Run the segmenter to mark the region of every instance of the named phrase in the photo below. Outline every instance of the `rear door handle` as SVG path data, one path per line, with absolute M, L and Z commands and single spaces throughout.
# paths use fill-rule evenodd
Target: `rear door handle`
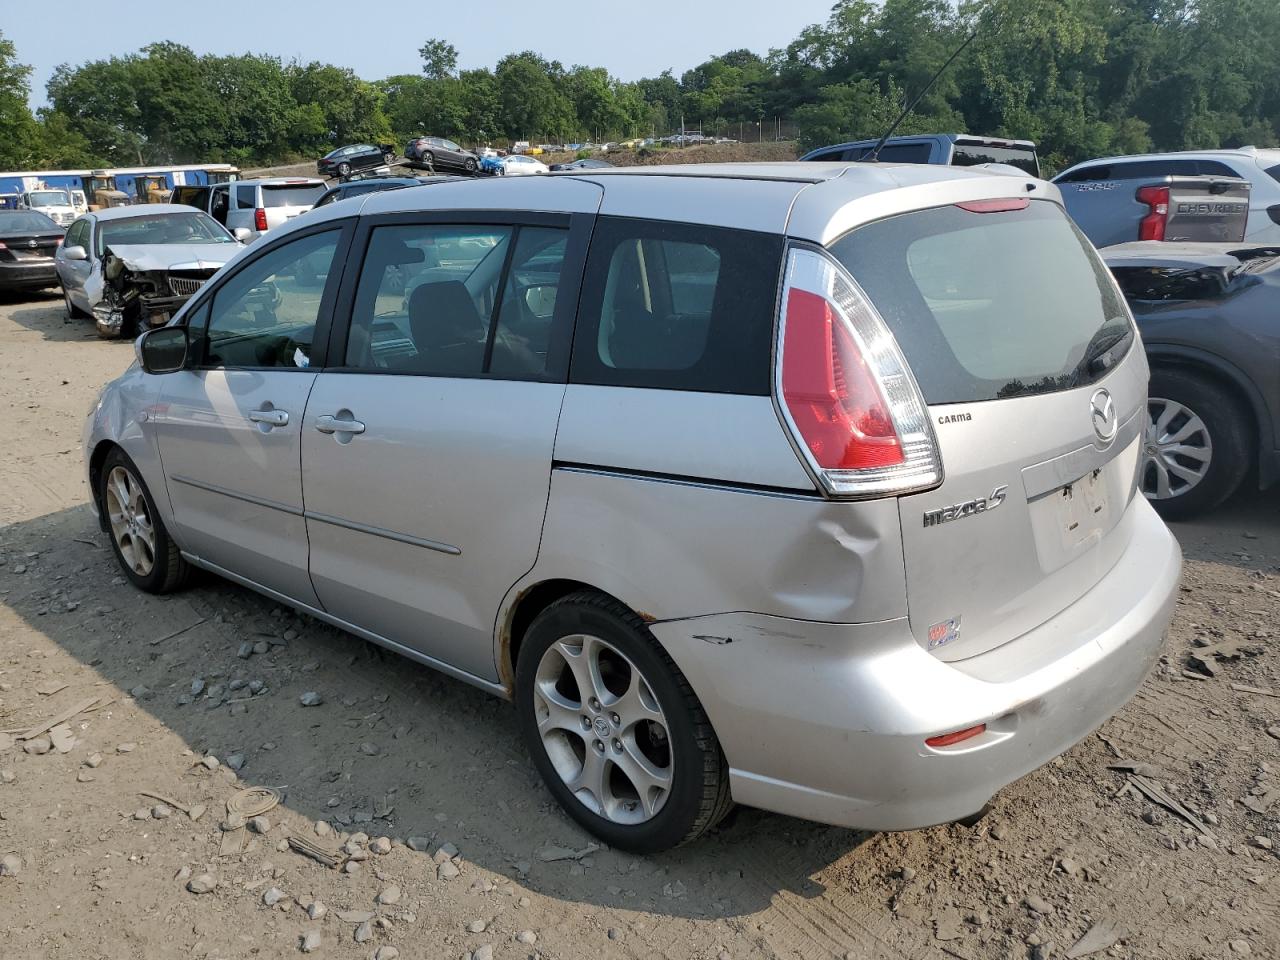
M 322 415 L 317 417 L 315 427 L 319 432 L 327 434 L 341 433 L 352 434 L 362 434 L 366 428 L 365 424 L 357 420 L 345 418 L 340 419 L 330 415 Z
M 248 412 L 248 419 L 253 422 L 262 423 L 275 427 L 288 425 L 289 419 L 289 415 L 287 411 L 276 409 L 266 409 L 262 410 L 256 410 Z

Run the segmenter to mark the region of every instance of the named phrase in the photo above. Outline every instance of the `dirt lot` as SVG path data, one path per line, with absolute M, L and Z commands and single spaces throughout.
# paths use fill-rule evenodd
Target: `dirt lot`
M 308 934 L 318 935 L 317 956 L 337 958 L 621 958 L 1062 958 L 1089 930 L 1101 957 L 1232 958 L 1280 955 L 1280 651 L 1280 523 L 1276 496 L 1244 496 L 1208 520 L 1176 529 L 1188 557 L 1180 606 L 1164 660 L 1134 701 L 1114 720 L 1056 762 L 1002 791 L 985 821 L 906 834 L 870 835 L 739 809 L 713 837 L 668 855 L 645 859 L 598 848 L 558 810 L 538 781 L 505 704 L 208 577 L 171 599 L 145 596 L 126 586 L 86 506 L 79 443 L 82 419 L 100 385 L 132 361 L 131 345 L 100 341 L 86 322 L 64 322 L 59 298 L 0 303 L 0 547 L 0 731 L 0 824 L 0 892 L 0 958 L 230 958 L 292 956 Z M 259 827 L 223 838 L 227 799 L 246 786 L 272 786 L 284 796 Z M 56 746 L 41 754 L 10 736 L 94 699 L 101 705 L 54 730 Z M 1179 802 L 1203 829 L 1125 787 L 1120 758 L 1144 764 L 1145 784 Z M 1217 663 L 1209 680 L 1188 661 L 1193 645 L 1238 640 L 1256 654 Z M 356 852 L 345 869 L 330 869 L 287 848 L 290 834 Z M 207 808 L 195 820 L 176 806 Z M 303 708 L 307 691 L 324 702 Z

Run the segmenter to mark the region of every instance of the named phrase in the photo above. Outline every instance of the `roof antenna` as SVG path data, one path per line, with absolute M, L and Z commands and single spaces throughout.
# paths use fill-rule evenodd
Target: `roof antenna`
M 887 141 L 902 122 L 913 110 L 938 79 L 977 36 L 976 28 L 936 72 L 907 106 L 903 110 L 884 134 L 870 151 L 859 158 L 859 162 L 878 162 L 878 156 Z

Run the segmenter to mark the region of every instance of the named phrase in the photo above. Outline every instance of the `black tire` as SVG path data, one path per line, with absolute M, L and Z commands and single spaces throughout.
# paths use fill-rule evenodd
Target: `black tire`
M 106 455 L 98 477 L 98 504 L 104 518 L 115 558 L 128 579 L 138 588 L 148 593 L 161 594 L 172 592 L 183 586 L 190 576 L 190 565 L 182 558 L 177 545 L 169 535 L 150 492 L 133 462 L 122 450 L 116 448 Z M 115 535 L 112 531 L 109 512 L 107 487 L 113 472 L 118 468 L 124 469 L 138 486 L 144 499 L 154 538 L 153 562 L 150 570 L 140 574 L 125 557 Z
M 351 172 L 351 165 L 345 161 L 339 164 L 337 169 L 340 177 L 347 177 Z
M 1172 401 L 1201 419 L 1204 426 L 1203 435 L 1192 436 L 1188 441 L 1202 445 L 1207 441 L 1210 453 L 1207 468 L 1197 483 L 1189 484 L 1182 478 L 1172 477 L 1169 496 L 1159 497 L 1156 489 L 1157 469 L 1151 455 L 1152 436 L 1147 437 L 1148 446 L 1142 470 L 1142 489 L 1156 510 L 1166 519 L 1182 519 L 1210 510 L 1222 503 L 1237 490 L 1252 466 L 1251 416 L 1237 397 L 1212 379 L 1177 368 L 1157 368 L 1151 373 L 1148 424 L 1165 408 L 1165 401 Z M 1185 418 L 1172 420 L 1166 429 L 1176 431 Z M 1196 460 L 1186 460 L 1185 465 L 1194 467 Z
M 638 616 L 617 601 L 597 593 L 586 591 L 569 595 L 549 606 L 534 619 L 521 646 L 515 681 L 515 700 L 522 736 L 547 787 L 574 820 L 610 846 L 636 853 L 655 853 L 692 841 L 716 825 L 732 807 L 727 764 L 713 728 L 690 685 Z M 577 633 L 597 637 L 625 655 L 638 668 L 666 718 L 672 784 L 663 804 L 650 819 L 634 824 L 617 823 L 596 813 L 580 802 L 557 772 L 539 733 L 535 684 L 542 657 L 557 641 Z
M 477 161 L 473 158 L 468 158 L 465 160 L 464 167 L 465 171 L 469 174 L 474 174 L 477 169 Z
M 431 167 L 434 167 L 434 155 L 432 151 L 427 150 L 423 151 L 420 158 L 421 162 Z
M 66 315 L 69 320 L 78 320 L 87 319 L 89 315 L 74 305 L 66 288 L 60 282 L 59 286 L 63 295 Z

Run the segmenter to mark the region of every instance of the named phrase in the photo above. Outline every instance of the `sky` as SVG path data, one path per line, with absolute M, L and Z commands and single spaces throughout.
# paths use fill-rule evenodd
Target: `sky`
M 203 54 L 261 53 L 346 66 L 368 80 L 421 70 L 418 49 L 427 38 L 445 39 L 457 48 L 462 69 L 492 66 L 506 53 L 530 49 L 567 65 L 603 66 L 622 80 L 635 80 L 671 68 L 676 75 L 714 55 L 743 47 L 764 55 L 770 48 L 786 46 L 808 24 L 825 21 L 834 0 L 789 0 L 785 3 L 756 0 L 602 0 L 465 0 L 454 2 L 359 4 L 346 0 L 237 0 L 188 7 L 198 12 L 183 14 L 181 5 L 110 9 L 97 0 L 62 0 L 54 20 L 40 16 L 0 17 L 0 32 L 15 44 L 19 62 L 33 66 L 31 106 L 45 105 L 45 85 L 58 63 L 76 64 L 135 51 L 152 42 L 170 39 Z M 0 0 L 0 8 L 17 11 L 20 0 Z M 79 29 L 53 29 L 53 22 L 81 25 Z

